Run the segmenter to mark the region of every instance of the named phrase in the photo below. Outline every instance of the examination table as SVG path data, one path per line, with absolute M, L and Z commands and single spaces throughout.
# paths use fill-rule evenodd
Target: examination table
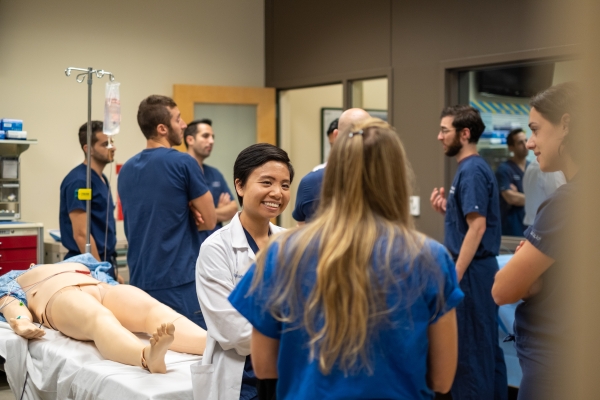
M 192 399 L 192 385 L 190 365 L 201 360 L 201 356 L 168 351 L 165 359 L 167 367 L 167 374 L 152 374 L 139 367 L 126 365 L 103 359 L 93 343 L 73 340 L 54 330 L 46 329 L 46 334 L 43 338 L 29 341 L 15 334 L 7 323 L 0 321 L 0 356 L 6 360 L 4 366 L 8 381 L 16 399 L 20 399 L 23 387 L 25 387 L 24 399 L 62 399 L 85 400 L 99 399 L 114 400 L 119 399 L 138 400 L 167 400 Z M 141 333 L 140 339 L 147 343 L 149 337 Z

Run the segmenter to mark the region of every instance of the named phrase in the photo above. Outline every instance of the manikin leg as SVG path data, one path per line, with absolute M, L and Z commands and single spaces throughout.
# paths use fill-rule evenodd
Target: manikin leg
M 150 346 L 144 346 L 141 341 L 121 324 L 109 310 L 100 304 L 96 298 L 89 294 L 78 290 L 71 290 L 62 293 L 56 297 L 52 306 L 51 312 L 54 325 L 67 336 L 80 340 L 89 340 L 94 341 L 100 353 L 107 359 L 129 365 L 142 366 L 142 352 L 145 359 L 147 368 L 152 372 L 165 373 L 166 369 L 164 357 L 173 340 L 173 333 L 175 329 L 171 324 L 157 324 Z
M 157 327 L 164 323 L 173 323 L 176 331 L 174 340 L 169 349 L 179 352 L 202 355 L 206 344 L 206 331 L 169 307 L 159 302 L 140 289 L 129 285 L 106 286 L 107 290 L 102 303 L 107 309 L 111 311 L 120 323 L 131 332 L 144 332 L 151 334 Z

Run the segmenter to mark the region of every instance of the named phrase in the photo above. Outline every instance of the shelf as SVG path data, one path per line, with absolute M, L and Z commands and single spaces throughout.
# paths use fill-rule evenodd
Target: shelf
M 37 139 L 28 139 L 24 140 L 18 139 L 0 139 L 0 145 L 3 144 L 36 144 L 38 143 Z
M 16 139 L 0 139 L 0 156 L 5 157 L 19 157 L 21 153 L 22 153 L 28 149 L 30 145 L 37 145 L 38 143 L 37 139 L 20 140 Z

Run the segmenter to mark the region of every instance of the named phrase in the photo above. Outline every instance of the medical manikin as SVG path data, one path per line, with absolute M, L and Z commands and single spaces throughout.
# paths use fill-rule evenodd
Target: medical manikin
M 110 267 L 108 263 L 99 263 L 88 254 L 74 257 L 63 263 L 34 266 L 26 271 L 12 271 L 0 278 L 0 310 L 16 334 L 28 339 L 41 338 L 45 333 L 41 326 L 57 330 L 74 339 L 85 341 L 93 341 L 104 358 L 125 364 L 144 367 L 153 373 L 166 373 L 164 358 L 167 350 L 202 355 L 205 349 L 206 331 L 169 307 L 157 301 L 141 290 L 132 286 L 118 284 L 102 271 Z M 146 346 L 131 332 L 144 332 L 151 335 L 150 345 Z

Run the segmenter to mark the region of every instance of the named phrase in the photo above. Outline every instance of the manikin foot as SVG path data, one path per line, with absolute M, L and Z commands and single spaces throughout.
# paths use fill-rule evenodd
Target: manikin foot
M 165 355 L 169 347 L 173 343 L 175 327 L 172 323 L 163 323 L 152 336 L 150 339 L 150 346 L 144 348 L 143 354 L 143 358 L 145 362 L 144 366 L 152 373 L 166 373 Z

